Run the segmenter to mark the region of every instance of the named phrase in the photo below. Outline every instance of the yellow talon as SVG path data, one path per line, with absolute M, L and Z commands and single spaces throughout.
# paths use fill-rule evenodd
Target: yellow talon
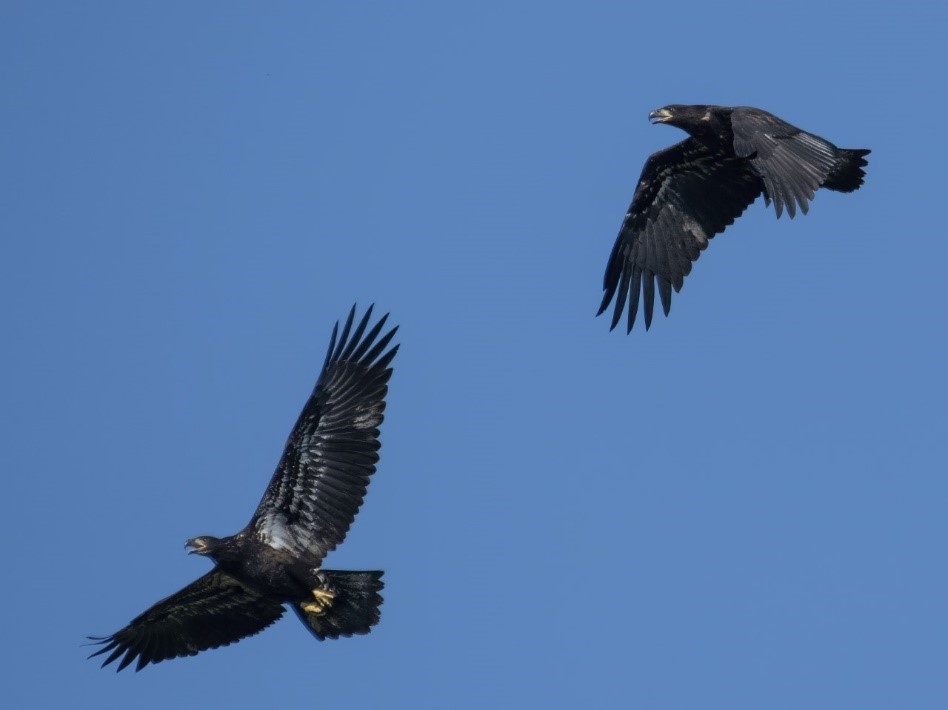
M 311 591 L 315 601 L 309 602 L 301 603 L 301 607 L 304 611 L 320 616 L 324 615 L 331 606 L 334 599 L 334 593 L 318 588 Z

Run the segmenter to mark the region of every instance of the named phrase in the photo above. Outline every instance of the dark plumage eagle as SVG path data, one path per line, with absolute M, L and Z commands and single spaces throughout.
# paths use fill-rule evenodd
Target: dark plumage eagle
M 261 631 L 281 617 L 287 603 L 318 640 L 366 633 L 378 622 L 382 571 L 355 572 L 320 569 L 325 556 L 342 542 L 362 502 L 379 457 L 379 426 L 383 419 L 391 363 L 399 346 L 389 347 L 397 327 L 380 337 L 387 315 L 367 331 L 372 310 L 371 306 L 353 330 L 355 308 L 350 312 L 341 333 L 336 323 L 321 374 L 289 437 L 280 462 L 249 524 L 236 535 L 220 539 L 204 535 L 186 542 L 191 553 L 210 557 L 216 564 L 212 570 L 183 589 L 155 604 L 114 635 L 93 639 L 103 646 L 91 656 L 106 655 L 103 666 L 120 658 L 118 671 L 137 660 L 137 671 L 145 665 L 226 645 Z
M 611 329 L 617 325 L 628 304 L 628 332 L 633 328 L 641 292 L 646 330 L 651 324 L 656 284 L 666 317 L 670 310 L 672 287 L 677 292 L 708 241 L 732 223 L 763 192 L 767 206 L 773 201 L 778 219 L 785 208 L 792 219 L 798 207 L 805 215 L 818 187 L 844 192 L 854 191 L 863 183 L 866 149 L 841 149 L 822 138 L 795 127 L 765 111 L 756 108 L 697 105 L 671 105 L 649 113 L 652 123 L 666 123 L 684 129 L 691 137 L 648 158 L 608 262 L 603 283 L 604 294 L 598 314 L 603 314 L 615 297 Z

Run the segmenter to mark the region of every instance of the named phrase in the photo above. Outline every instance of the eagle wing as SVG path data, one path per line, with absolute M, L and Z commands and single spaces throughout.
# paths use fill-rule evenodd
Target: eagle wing
M 647 160 L 608 262 L 603 283 L 604 295 L 597 315 L 602 314 L 616 297 L 611 329 L 617 326 L 628 298 L 628 332 L 633 328 L 637 312 L 640 290 L 644 297 L 643 308 L 646 330 L 651 324 L 656 281 L 665 315 L 669 314 L 672 288 L 679 291 L 694 262 L 713 236 L 726 228 L 756 199 L 762 188 L 760 180 L 749 168 L 746 161 L 724 151 L 716 151 L 691 137 L 669 148 L 654 154 Z
M 379 447 L 379 426 L 383 420 L 388 381 L 392 371 L 389 366 L 398 349 L 398 345 L 386 350 L 398 327 L 378 337 L 389 315 L 383 317 L 366 333 L 372 310 L 371 306 L 353 331 L 354 306 L 339 336 L 336 323 L 322 372 L 289 437 L 279 464 L 248 527 L 262 543 L 279 550 L 286 550 L 314 566 L 343 540 L 362 503 L 370 477 L 375 472 Z
M 101 666 L 106 666 L 125 654 L 118 666 L 119 672 L 138 658 L 136 670 L 141 670 L 145 665 L 177 657 L 194 655 L 201 651 L 226 645 L 259 632 L 280 618 L 284 611 L 281 604 L 254 591 L 229 575 L 216 568 L 176 593 L 160 601 L 134 619 L 124 628 L 109 637 L 91 637 L 103 647 L 89 657 L 109 653 Z
M 827 180 L 837 161 L 837 147 L 824 139 L 800 129 L 763 110 L 747 107 L 733 109 L 731 116 L 735 154 L 748 160 L 763 181 L 767 205 L 773 200 L 778 219 L 785 204 L 791 219 L 795 216 L 797 203 L 804 215 L 808 212 L 808 205 L 818 188 Z

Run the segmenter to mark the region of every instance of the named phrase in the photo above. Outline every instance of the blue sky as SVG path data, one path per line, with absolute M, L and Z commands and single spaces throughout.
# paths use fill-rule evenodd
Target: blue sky
M 948 691 L 945 432 L 944 151 L 945 9 L 936 4 L 801 3 L 777 3 L 234 3 L 4 3 L 0 11 L 0 88 L 4 97 L 0 146 L 0 307 L 3 313 L 3 532 L 6 543 L 4 694 L 18 707 L 376 707 L 942 708 Z M 248 522 L 319 369 L 333 322 L 354 303 L 376 302 L 401 328 L 378 472 L 347 541 L 327 561 L 334 568 L 387 570 L 382 622 L 368 637 L 317 644 L 293 617 L 235 646 L 117 676 L 85 660 L 84 635 L 110 633 L 208 568 L 181 548 L 189 536 L 234 533 Z M 866 186 L 855 194 L 819 193 L 808 216 L 778 220 L 758 202 L 705 251 L 666 318 L 627 337 L 596 318 L 602 270 L 645 158 L 684 134 L 646 121 L 650 109 L 676 102 L 758 105 L 843 147 L 872 149 Z

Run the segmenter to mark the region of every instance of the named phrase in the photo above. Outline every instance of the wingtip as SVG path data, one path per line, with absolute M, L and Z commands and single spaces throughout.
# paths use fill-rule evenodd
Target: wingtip
M 614 297 L 615 289 L 610 289 L 606 287 L 603 294 L 599 307 L 596 313 L 597 317 L 606 312 Z
M 608 294 L 608 300 L 604 299 L 596 313 L 596 317 L 603 315 L 606 311 L 612 300 L 612 294 Z M 617 326 L 620 319 L 621 313 L 616 311 L 610 321 L 609 332 L 612 332 Z

